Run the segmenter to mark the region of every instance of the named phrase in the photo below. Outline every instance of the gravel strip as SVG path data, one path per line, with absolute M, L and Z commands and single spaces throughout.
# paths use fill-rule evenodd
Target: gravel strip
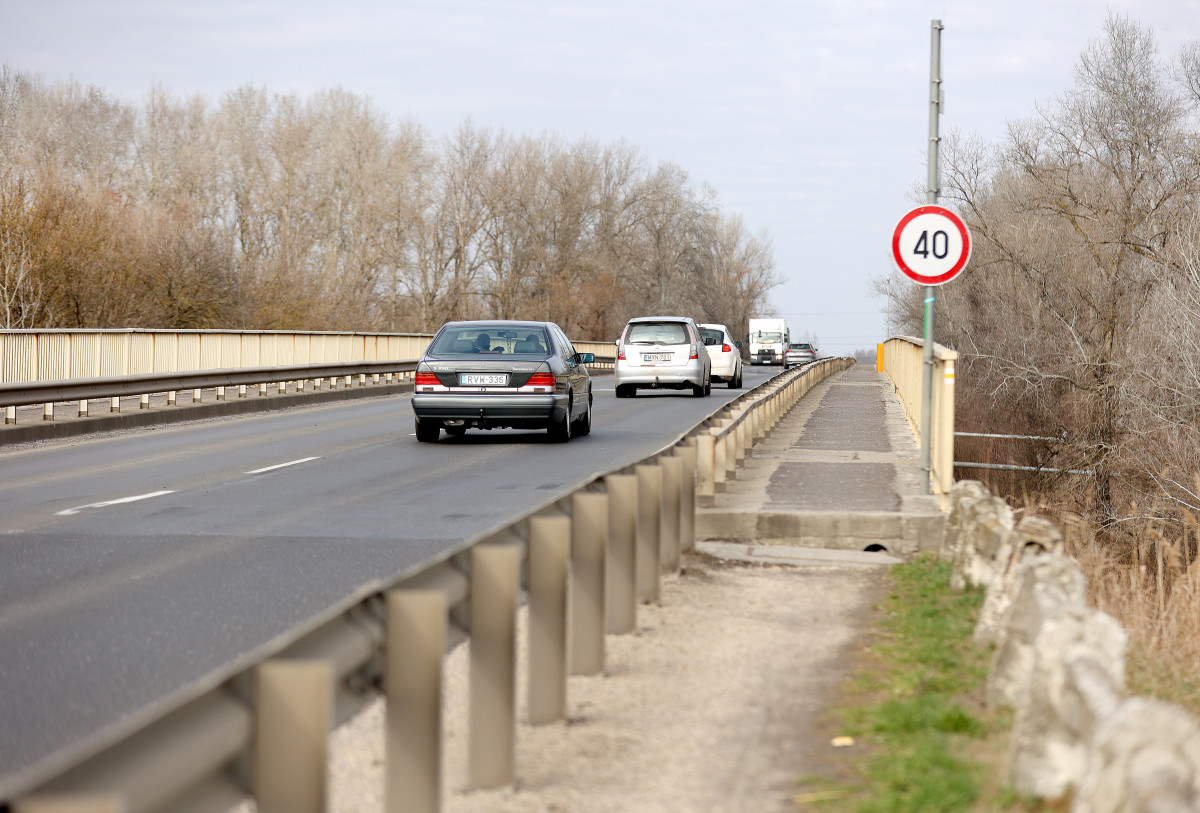
M 532 811 L 587 813 L 714 811 L 797 811 L 795 781 L 815 772 L 830 747 L 828 732 L 820 733 L 820 716 L 829 693 L 846 674 L 847 657 L 868 630 L 871 610 L 886 583 L 886 567 L 746 565 L 693 554 L 686 557 L 682 574 L 664 579 L 661 604 L 640 606 L 636 634 L 607 637 L 606 676 L 569 679 L 569 722 L 535 727 L 520 723 L 517 735 L 517 782 L 511 788 L 466 791 L 467 749 L 468 641 L 446 656 L 444 680 L 444 811 L 451 813 L 528 813 Z M 382 811 L 383 703 L 380 699 L 334 733 L 331 744 L 330 810 L 341 813 Z M 525 682 L 518 676 L 518 719 L 525 719 Z M 522 656 L 525 648 L 523 612 L 517 645 Z M 252 801 L 237 810 L 253 811 Z

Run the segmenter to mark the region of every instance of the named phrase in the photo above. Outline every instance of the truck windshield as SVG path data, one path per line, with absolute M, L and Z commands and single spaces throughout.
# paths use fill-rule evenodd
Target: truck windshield
M 782 333 L 777 331 L 760 331 L 754 335 L 753 340 L 759 343 L 772 342 L 782 342 Z

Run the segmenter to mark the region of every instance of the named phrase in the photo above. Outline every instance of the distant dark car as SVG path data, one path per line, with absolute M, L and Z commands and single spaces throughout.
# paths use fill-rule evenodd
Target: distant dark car
M 547 430 L 552 440 L 566 442 L 574 435 L 586 435 L 591 431 L 592 391 L 590 375 L 585 365 L 594 361 L 592 353 L 577 353 L 560 327 L 552 322 L 494 321 L 449 322 L 438 331 L 416 367 L 412 400 L 418 442 L 436 442 L 443 428 L 451 436 L 463 435 L 468 428 L 489 429 L 504 427 Z
M 797 366 L 816 359 L 816 349 L 809 343 L 791 343 L 785 352 L 784 361 L 786 367 Z

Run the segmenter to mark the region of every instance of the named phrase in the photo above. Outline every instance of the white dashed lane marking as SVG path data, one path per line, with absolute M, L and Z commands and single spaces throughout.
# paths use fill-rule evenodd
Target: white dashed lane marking
M 161 496 L 174 493 L 172 490 L 161 490 L 155 492 L 94 503 L 64 510 L 56 513 L 60 516 L 67 516 L 75 514 L 85 510 L 101 508 L 119 504 L 130 503 Z

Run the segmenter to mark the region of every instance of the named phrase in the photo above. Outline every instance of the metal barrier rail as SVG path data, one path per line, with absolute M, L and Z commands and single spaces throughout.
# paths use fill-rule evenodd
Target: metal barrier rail
M 567 675 L 604 673 L 604 636 L 635 631 L 637 603 L 658 601 L 662 572 L 678 570 L 682 553 L 694 546 L 695 506 L 736 470 L 736 464 L 814 384 L 854 362 L 828 358 L 784 373 L 743 394 L 653 456 L 595 478 L 573 493 L 543 505 L 516 521 L 462 544 L 438 560 L 383 587 L 372 586 L 215 674 L 167 708 L 154 708 L 68 754 L 0 784 L 0 806 L 7 802 L 14 813 L 138 813 L 169 810 L 224 811 L 250 792 L 262 813 L 324 811 L 327 732 L 360 708 L 379 689 L 387 696 L 386 811 L 436 812 L 441 809 L 441 673 L 444 654 L 466 635 L 471 636 L 468 776 L 472 788 L 498 787 L 514 782 L 516 654 L 515 625 L 521 590 L 525 591 L 531 620 L 528 656 L 529 721 L 532 725 L 565 719 Z
M 953 484 L 955 365 L 959 353 L 936 343 L 933 349 L 933 378 L 930 450 L 931 455 L 930 492 L 940 497 L 943 510 L 947 507 L 949 491 Z M 924 340 L 910 337 L 893 337 L 881 345 L 882 357 L 879 369 L 887 374 L 894 387 L 914 437 L 921 443 L 921 426 L 923 359 Z
M 414 335 L 314 334 L 268 334 L 275 338 L 295 340 L 302 336 L 309 338 L 308 347 L 315 347 L 313 337 L 353 338 L 359 341 L 353 353 L 342 347 L 339 352 L 359 358 L 312 363 L 297 363 L 284 366 L 233 365 L 217 369 L 183 366 L 178 359 L 181 338 L 192 336 L 198 340 L 191 361 L 220 357 L 219 347 L 207 355 L 201 351 L 203 338 L 214 334 L 214 341 L 241 340 L 262 335 L 216 332 L 170 333 L 171 341 L 156 332 L 100 331 L 82 334 L 89 338 L 114 335 L 128 339 L 127 346 L 135 335 L 160 346 L 170 343 L 175 351 L 174 361 L 168 364 L 160 354 L 161 370 L 92 377 L 53 376 L 45 373 L 79 370 L 80 364 L 35 364 L 42 376 L 0 381 L 0 407 L 5 407 L 5 424 L 17 423 L 17 406 L 42 405 L 42 420 L 54 420 L 54 403 L 79 401 L 78 417 L 89 416 L 88 399 L 110 398 L 109 412 L 120 412 L 120 397 L 140 395 L 140 409 L 150 409 L 150 395 L 165 393 L 167 406 L 176 406 L 178 392 L 190 390 L 192 403 L 200 402 L 203 389 L 215 388 L 217 401 L 225 399 L 224 387 L 239 386 L 239 397 L 246 396 L 246 387 L 256 384 L 263 395 L 267 384 L 281 384 L 281 392 L 288 382 L 296 382 L 298 392 L 303 392 L 307 381 L 314 381 L 318 390 L 327 379 L 331 385 L 341 377 L 349 387 L 354 376 L 365 386 L 369 375 L 374 383 L 391 383 L 393 374 L 410 374 L 430 337 Z M 47 332 L 0 332 L 0 356 L 11 361 L 18 355 L 12 346 L 13 337 L 24 338 L 23 346 L 37 361 L 37 348 Z M 612 342 L 575 342 L 578 352 L 593 352 L 597 357 L 591 369 L 609 369 L 615 362 Z M 79 356 L 70 352 L 70 344 L 79 340 L 77 332 L 52 333 L 58 346 L 52 355 L 61 359 Z M 401 348 L 412 356 L 366 358 L 369 338 L 375 341 L 374 347 Z M 120 366 L 85 353 L 88 359 L 87 368 L 106 369 Z M 89 353 L 101 351 L 103 343 L 89 342 Z M 30 367 L 8 363 L 6 370 Z M 263 358 L 262 351 L 244 358 Z

